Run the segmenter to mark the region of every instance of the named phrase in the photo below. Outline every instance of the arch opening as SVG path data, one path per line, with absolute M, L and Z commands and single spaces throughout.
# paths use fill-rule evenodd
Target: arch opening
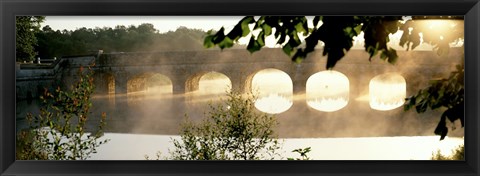
M 327 112 L 331 112 L 339 110 L 343 108 L 348 104 L 349 98 L 349 80 L 347 76 L 337 71 L 330 70 L 318 72 L 314 74 L 307 79 L 306 86 L 306 91 L 307 105 L 317 110 Z
M 265 69 L 258 72 L 253 76 L 252 80 L 252 84 L 251 91 L 259 94 L 255 103 L 255 107 L 260 111 L 272 114 L 278 114 L 287 111 L 293 104 L 293 84 L 291 79 L 289 75 L 281 70 L 275 69 Z
M 115 79 L 112 73 L 96 73 L 93 75 L 94 77 L 95 93 L 98 94 L 114 94 L 115 92 Z
M 403 76 L 397 73 L 386 73 L 373 77 L 369 84 L 369 88 L 370 106 L 372 109 L 379 110 L 383 111 L 390 110 L 397 108 L 403 105 L 405 101 L 406 93 L 406 82 Z
M 171 94 L 173 89 L 172 82 L 168 77 L 162 74 L 156 73 L 144 73 L 139 75 L 135 76 L 128 80 L 127 85 L 127 91 L 128 93 L 139 92 L 143 92 L 149 94 Z
M 200 77 L 199 82 L 199 86 L 198 93 L 206 95 L 217 94 L 223 95 L 231 90 L 232 84 L 230 79 L 225 75 L 221 73 L 212 71 L 205 74 Z
M 147 102 L 144 100 L 160 99 L 167 98 L 166 95 L 172 95 L 173 90 L 172 81 L 166 76 L 162 74 L 154 73 L 143 73 L 132 78 L 128 80 L 127 85 L 127 97 L 129 105 L 145 105 Z
M 146 93 L 151 94 L 172 94 L 173 90 L 173 85 L 171 79 L 166 76 L 165 75 L 156 73 L 157 74 L 152 74 L 146 78 Z

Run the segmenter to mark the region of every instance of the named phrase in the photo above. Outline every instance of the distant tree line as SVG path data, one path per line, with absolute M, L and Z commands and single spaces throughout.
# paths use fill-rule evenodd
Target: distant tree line
M 35 57 L 36 53 L 34 46 L 38 45 L 38 41 L 35 35 L 40 32 L 40 24 L 45 20 L 45 16 L 16 16 L 16 29 L 15 33 L 16 43 L 16 61 L 31 61 Z
M 70 56 L 85 55 L 95 53 L 102 49 L 104 53 L 121 52 L 142 52 L 165 51 L 176 51 L 199 50 L 204 49 L 203 44 L 203 39 L 206 35 L 205 31 L 198 29 L 191 29 L 184 27 L 180 27 L 175 31 L 171 31 L 164 33 L 159 33 L 152 24 L 146 23 L 137 26 L 132 25 L 127 27 L 120 24 L 114 28 L 109 27 L 97 28 L 92 29 L 83 27 L 73 31 L 69 30 L 54 30 L 49 26 L 44 27 L 35 35 L 39 43 L 35 46 L 35 50 L 38 57 L 47 59 L 55 57 Z

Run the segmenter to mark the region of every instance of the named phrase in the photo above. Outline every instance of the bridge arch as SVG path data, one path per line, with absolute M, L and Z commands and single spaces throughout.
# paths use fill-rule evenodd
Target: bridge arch
M 199 81 L 199 91 L 206 94 L 223 94 L 227 92 L 231 91 L 232 86 L 232 82 L 229 77 L 222 73 L 216 72 L 217 71 L 212 71 L 206 73 L 202 75 Z
M 258 71 L 254 73 L 250 80 L 246 81 L 250 83 L 250 91 L 257 95 L 258 92 L 258 98 L 255 104 L 256 108 L 261 111 L 272 114 L 278 114 L 286 111 L 292 107 L 293 103 L 293 82 L 291 76 L 285 72 L 281 70 L 272 68 L 267 68 Z
M 134 75 L 129 77 L 127 81 L 127 92 L 141 92 L 141 91 L 150 93 L 159 94 L 172 94 L 173 90 L 173 86 L 172 81 L 168 76 L 160 73 L 154 72 L 139 72 L 141 73 L 137 73 Z
M 209 80 L 212 81 L 216 79 L 220 79 L 225 81 L 227 85 L 225 86 L 231 88 L 232 86 L 232 82 L 230 78 L 231 77 L 229 77 L 223 73 L 216 71 L 199 71 L 187 77 L 186 81 L 185 82 L 185 92 L 192 92 L 199 91 L 200 89 L 200 82 L 207 81 L 204 85 L 203 83 L 202 86 L 206 86 L 208 87 L 210 85 L 205 85 Z M 213 88 L 215 87 L 210 87 Z
M 98 94 L 111 94 L 115 93 L 115 78 L 113 73 L 109 72 L 96 72 L 93 74 L 93 78 L 95 87 L 95 93 Z
M 387 73 L 378 75 L 372 78 L 369 83 L 369 103 L 371 108 L 377 110 L 385 111 L 394 109 L 399 107 L 403 105 L 405 101 L 406 95 L 406 81 L 404 77 L 400 74 L 395 72 Z
M 339 110 L 343 108 L 348 104 L 349 100 L 350 88 L 350 84 L 349 80 L 347 76 L 340 72 L 331 70 L 321 71 L 314 74 L 309 77 L 306 83 L 306 100 L 308 105 L 313 108 L 317 110 L 327 112 L 331 112 Z

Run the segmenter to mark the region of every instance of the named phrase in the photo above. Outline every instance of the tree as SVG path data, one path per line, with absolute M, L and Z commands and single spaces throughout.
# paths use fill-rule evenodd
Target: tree
M 244 98 L 240 93 L 230 92 L 224 105 L 210 106 L 210 111 L 205 119 L 200 123 L 196 124 L 189 120 L 182 125 L 181 134 L 181 141 L 174 140 L 174 150 L 170 152 L 172 159 L 177 160 L 245 160 L 274 159 L 278 154 L 279 144 L 274 135 L 274 128 L 277 123 L 275 117 L 265 114 L 259 114 L 256 110 L 254 104 L 254 97 Z
M 16 19 L 16 61 L 33 61 L 36 55 L 34 48 L 37 44 L 37 39 L 34 35 L 40 31 L 40 23 L 44 21 L 45 17 L 41 16 L 17 16 Z
M 237 23 L 232 30 L 227 33 L 223 27 L 215 33 L 210 30 L 204 41 L 204 47 L 210 48 L 217 46 L 221 49 L 230 48 L 241 38 L 250 36 L 250 40 L 247 46 L 247 50 L 253 53 L 259 50 L 265 46 L 265 36 L 275 35 L 276 43 L 281 46 L 283 51 L 295 62 L 301 62 L 307 55 L 315 50 L 316 46 L 323 42 L 323 55 L 327 57 L 326 69 L 332 69 L 335 65 L 353 46 L 353 38 L 364 32 L 365 51 L 369 53 L 369 60 L 379 54 L 381 59 L 393 64 L 397 61 L 398 57 L 395 49 L 387 46 L 389 35 L 399 31 L 403 31 L 399 44 L 408 50 L 412 50 L 420 45 L 421 41 L 432 45 L 439 55 L 448 53 L 450 43 L 462 42 L 464 34 L 463 25 L 457 22 L 464 17 L 454 16 L 439 16 L 435 17 L 423 16 L 414 16 L 410 19 L 400 16 L 314 16 L 311 22 L 314 26 L 309 25 L 307 16 L 264 16 L 258 17 L 246 16 Z M 406 99 L 405 110 L 415 107 L 418 113 L 425 112 L 427 108 L 436 109 L 442 107 L 447 109 L 441 117 L 438 125 L 434 132 L 443 139 L 449 131 L 446 125 L 446 119 L 453 121 L 460 119 L 463 125 L 464 84 L 463 79 L 464 67 L 462 62 L 449 78 L 434 82 L 428 87 L 420 91 L 415 95 Z M 457 19 L 452 25 L 442 26 L 444 30 L 432 30 L 424 20 L 431 19 Z M 303 41 L 300 36 L 304 37 Z
M 145 23 L 138 26 L 131 26 L 127 27 L 119 25 L 114 28 L 107 27 L 91 29 L 89 28 L 81 28 L 71 31 L 66 30 L 62 31 L 54 31 L 49 26 L 45 26 L 36 36 L 38 39 L 38 44 L 35 48 L 40 58 L 48 58 L 77 55 L 87 55 L 102 49 L 105 53 L 118 52 L 143 52 L 174 51 L 197 50 L 203 49 L 203 39 L 205 32 L 201 30 L 193 29 L 189 29 L 185 27 L 180 27 L 175 31 L 171 31 L 164 33 L 159 33 L 152 24 Z

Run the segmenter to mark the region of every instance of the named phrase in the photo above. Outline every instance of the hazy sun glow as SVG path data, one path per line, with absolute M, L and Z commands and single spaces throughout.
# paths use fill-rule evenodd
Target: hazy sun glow
M 258 92 L 258 98 L 254 106 L 261 111 L 272 114 L 277 114 L 288 110 L 293 104 L 292 100 L 293 96 L 293 86 L 292 81 L 289 75 L 282 71 L 275 69 L 265 69 L 258 72 L 252 79 L 252 88 L 253 92 Z
M 199 81 L 199 93 L 204 94 L 224 94 L 231 89 L 231 82 L 229 78 L 225 75 L 221 73 L 215 72 L 209 72 L 202 76 Z
M 147 78 L 146 81 L 146 92 L 149 94 L 171 94 L 172 92 L 173 86 L 171 81 L 167 76 L 160 74 L 153 74 L 153 75 Z
M 373 109 L 386 111 L 384 110 L 391 110 L 399 107 L 403 105 L 405 101 L 406 93 L 406 82 L 404 78 L 400 75 L 396 73 L 387 73 L 385 74 L 379 75 L 375 77 L 371 80 L 369 86 L 370 106 Z
M 307 104 L 311 107 L 317 110 L 322 111 L 329 112 L 336 111 L 343 108 L 348 104 L 349 96 L 349 81 L 347 77 L 343 74 L 339 72 L 335 71 L 323 71 L 315 74 L 310 77 L 307 81 L 306 86 L 306 90 Z

